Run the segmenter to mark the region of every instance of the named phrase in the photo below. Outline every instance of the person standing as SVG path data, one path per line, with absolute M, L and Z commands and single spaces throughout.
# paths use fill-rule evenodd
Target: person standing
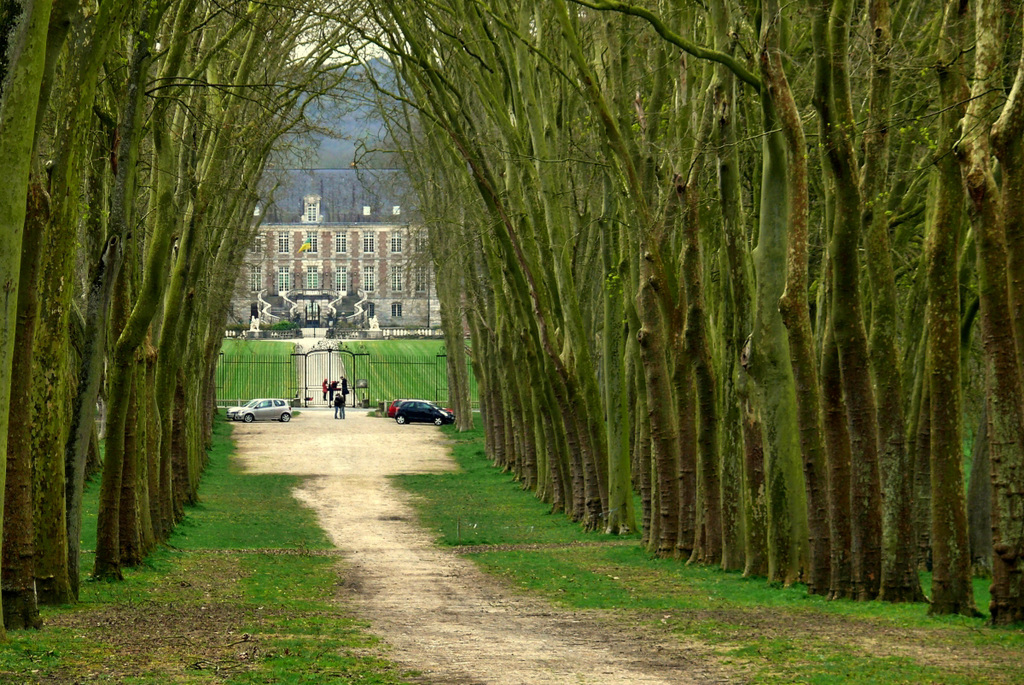
M 328 392 L 328 382 L 327 378 L 324 378 L 322 383 L 323 399 L 326 402 L 328 398 L 327 396 Z
M 334 404 L 335 395 L 338 390 L 338 381 L 331 381 L 328 391 L 329 395 L 329 400 L 332 405 Z
M 334 416 L 335 420 L 339 418 L 344 419 L 345 417 L 345 409 L 343 395 L 339 393 L 333 396 Z
M 349 393 L 347 377 L 342 376 L 341 381 L 341 393 L 343 400 L 343 404 L 347 402 L 347 396 Z

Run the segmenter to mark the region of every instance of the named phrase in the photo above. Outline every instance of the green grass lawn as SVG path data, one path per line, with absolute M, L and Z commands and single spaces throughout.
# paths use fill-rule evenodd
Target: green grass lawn
M 216 374 L 218 400 L 232 404 L 258 397 L 292 397 L 295 391 L 296 373 L 292 356 L 294 344 L 275 341 L 227 339 L 222 343 L 221 355 Z
M 290 476 L 244 474 L 231 463 L 230 427 L 219 421 L 215 433 L 215 447 L 200 490 L 200 504 L 190 508 L 167 545 L 156 550 L 140 568 L 126 570 L 123 583 L 84 581 L 78 606 L 43 609 L 44 629 L 9 633 L 10 642 L 0 648 L 0 683 L 101 681 L 160 685 L 171 682 L 204 683 L 320 683 L 326 681 L 390 684 L 407 682 L 413 676 L 386 660 L 385 648 L 366 631 L 366 624 L 350 614 L 341 595 L 343 569 L 311 512 L 290 496 L 299 479 Z M 83 577 L 92 569 L 97 487 L 93 484 L 85 502 Z
M 634 539 L 610 543 L 608 535 L 582 532 L 581 528 L 522 490 L 510 475 L 492 467 L 483 452 L 481 430 L 461 435 L 444 428 L 455 441 L 453 450 L 461 469 L 453 473 L 398 477 L 397 482 L 414 493 L 421 520 L 444 545 L 476 545 L 468 555 L 485 569 L 527 592 L 540 594 L 571 610 L 589 610 L 657 634 L 703 645 L 710 656 L 736 672 L 736 679 L 755 682 L 788 683 L 1024 683 L 1024 629 L 990 629 L 983 620 L 958 617 L 928 618 L 926 604 L 893 605 L 879 602 L 830 601 L 807 593 L 803 584 L 785 588 L 768 585 L 764 578 L 745 578 L 740 574 L 649 556 Z M 979 609 L 988 607 L 988 581 L 979 579 L 975 585 Z M 930 575 L 922 574 L 925 590 L 930 590 Z
M 339 358 L 346 366 L 345 372 L 359 399 L 367 398 L 372 406 L 399 398 L 418 398 L 441 402 L 448 402 L 448 392 L 444 361 L 437 356 L 445 350 L 442 340 L 372 340 L 372 341 L 340 341 L 341 349 L 353 354 L 341 354 Z M 274 341 L 229 339 L 224 341 L 217 373 L 217 394 L 221 402 L 232 403 L 258 397 L 293 397 L 298 390 L 297 384 L 300 374 L 297 365 L 302 358 L 292 358 L 293 344 Z M 327 372 L 311 370 L 303 396 L 318 396 L 320 378 Z M 354 389 L 355 381 L 361 378 L 368 380 L 368 389 Z M 471 375 L 471 390 L 474 403 L 476 399 L 476 384 Z
M 443 361 L 437 357 L 445 351 L 444 342 L 437 340 L 381 340 L 377 341 L 344 341 L 342 348 L 360 355 L 354 359 L 354 370 L 349 373 L 350 382 L 354 377 L 367 379 L 369 386 L 366 391 L 359 390 L 359 397 L 367 397 L 373 406 L 400 398 L 423 399 L 445 403 L 448 399 L 447 378 Z M 471 378 L 471 392 L 473 401 L 477 402 L 475 381 Z

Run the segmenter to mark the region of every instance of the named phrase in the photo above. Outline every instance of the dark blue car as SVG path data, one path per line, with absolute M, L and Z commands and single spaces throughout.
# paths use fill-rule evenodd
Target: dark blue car
M 430 402 L 415 400 L 401 402 L 395 413 L 395 419 L 398 424 L 402 424 L 418 422 L 425 423 L 432 423 L 439 426 L 453 423 L 455 419 L 454 414 Z

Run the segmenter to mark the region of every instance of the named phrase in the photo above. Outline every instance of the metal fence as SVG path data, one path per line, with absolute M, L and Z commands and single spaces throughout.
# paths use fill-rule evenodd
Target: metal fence
M 373 402 L 388 401 L 399 398 L 420 399 L 435 401 L 443 401 L 447 399 L 447 381 L 444 357 L 428 358 L 406 358 L 374 355 L 369 358 L 369 386 L 367 390 Z
M 448 360 L 446 354 L 438 354 L 436 363 L 440 367 L 439 373 L 437 397 L 435 400 L 437 403 L 446 405 L 450 402 L 447 369 L 447 364 Z M 467 361 L 467 371 L 471 406 L 474 408 L 480 408 L 478 387 L 473 368 Z
M 218 402 L 221 406 L 242 404 L 254 398 L 263 397 L 291 398 L 295 396 L 297 379 L 297 367 L 294 358 L 268 355 L 247 355 L 239 357 L 226 357 L 221 353 L 215 376 Z
M 252 355 L 229 357 L 221 355 L 216 373 L 216 388 L 219 405 L 223 406 L 240 404 L 257 397 L 297 398 L 304 406 L 328 406 L 331 400 L 323 398 L 322 381 L 340 381 L 343 376 L 347 379 L 350 392 L 347 404 L 371 406 L 401 398 L 427 399 L 446 405 L 450 402 L 447 369 L 448 358 L 444 353 L 429 357 L 404 357 L 324 349 L 292 354 L 288 357 Z M 468 367 L 472 406 L 479 407 L 477 382 L 470 367 Z

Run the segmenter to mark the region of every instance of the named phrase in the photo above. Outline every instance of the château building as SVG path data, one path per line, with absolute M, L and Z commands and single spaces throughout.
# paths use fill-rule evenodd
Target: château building
M 257 208 L 259 225 L 247 255 L 242 281 L 234 299 L 234 315 L 238 323 L 248 323 L 256 315 L 264 328 L 280 321 L 292 321 L 304 327 L 351 326 L 366 327 L 374 316 L 381 327 L 419 328 L 440 326 L 439 306 L 434 292 L 431 266 L 422 229 L 416 224 L 413 210 L 402 200 L 413 197 L 397 170 L 330 169 L 326 170 L 275 170 L 266 175 L 267 201 Z

